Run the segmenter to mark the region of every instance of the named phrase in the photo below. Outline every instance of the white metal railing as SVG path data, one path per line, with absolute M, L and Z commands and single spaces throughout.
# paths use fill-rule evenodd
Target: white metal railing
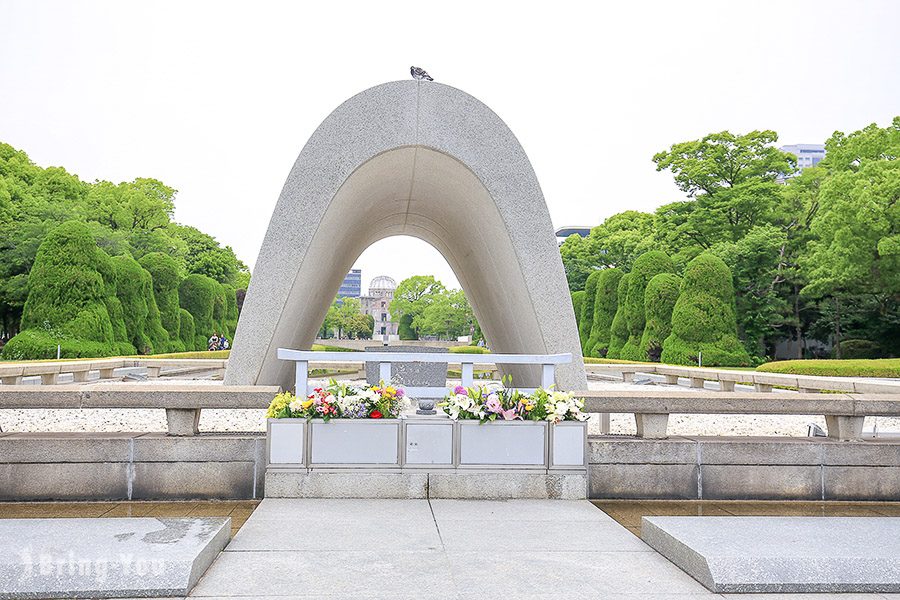
M 541 366 L 541 387 L 547 388 L 554 384 L 556 365 L 569 363 L 573 360 L 571 353 L 538 355 L 520 354 L 487 354 L 388 352 L 369 351 L 361 352 L 319 352 L 278 348 L 277 357 L 282 360 L 295 362 L 295 393 L 304 395 L 309 392 L 309 363 L 313 361 L 318 362 L 379 362 L 379 381 L 391 382 L 392 363 L 459 363 L 461 367 L 461 381 L 463 386 L 474 386 L 474 365 L 528 365 Z M 445 385 L 438 387 L 403 387 L 408 395 L 415 398 L 440 398 L 446 394 L 448 389 Z M 521 388 L 524 391 L 534 391 Z

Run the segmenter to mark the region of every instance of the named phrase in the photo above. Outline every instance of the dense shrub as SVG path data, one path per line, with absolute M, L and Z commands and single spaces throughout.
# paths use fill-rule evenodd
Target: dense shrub
M 767 363 L 757 367 L 756 371 L 801 375 L 851 377 L 871 377 L 900 378 L 900 358 L 885 358 L 887 359 L 821 360 L 790 360 Z
M 594 308 L 597 285 L 600 275 L 600 271 L 594 271 L 587 277 L 585 287 L 585 295 L 582 304 L 581 316 L 579 323 L 579 335 L 583 353 L 585 355 L 589 352 L 588 343 L 592 329 Z
M 2 357 L 6 360 L 20 360 L 53 359 L 57 358 L 57 345 L 60 345 L 60 356 L 66 358 L 81 358 L 107 356 L 114 354 L 110 345 L 98 342 L 81 340 L 65 337 L 56 332 L 40 329 L 29 329 L 21 332 L 10 340 L 3 348 Z
M 628 329 L 625 314 L 624 302 L 620 301 L 626 297 L 631 274 L 625 274 L 620 277 L 616 290 L 617 306 L 610 328 L 610 336 L 606 358 L 613 359 L 620 359 L 622 350 L 628 338 Z
M 581 315 L 584 301 L 585 292 L 582 290 L 580 291 L 572 292 L 572 302 L 576 320 L 576 325 L 580 326 Z
M 681 278 L 671 273 L 662 273 L 653 277 L 647 284 L 644 295 L 645 315 L 645 326 L 639 347 L 647 360 L 658 362 L 661 356 L 663 342 L 671 332 L 671 324 L 672 312 L 680 292 Z
M 223 284 L 222 287 L 225 292 L 226 307 L 225 310 L 225 324 L 226 334 L 232 342 L 235 335 L 239 314 L 237 303 L 237 290 L 233 287 Z
M 878 343 L 870 340 L 860 339 L 848 339 L 841 341 L 839 345 L 840 353 L 840 359 L 872 359 L 881 358 L 885 353 L 883 347 Z M 832 358 L 838 358 L 837 353 L 838 349 L 836 346 L 832 351 Z
M 139 354 L 150 354 L 170 351 L 168 332 L 162 327 L 158 308 L 155 301 L 151 275 L 130 255 L 126 254 L 112 258 L 116 273 L 116 292 L 123 309 L 124 321 L 129 341 L 135 348 Z
M 208 338 L 214 333 L 221 332 L 225 305 L 220 286 L 216 281 L 204 275 L 192 274 L 185 278 L 179 286 L 179 293 L 180 305 L 192 315 L 194 324 L 194 339 L 193 348 L 199 350 L 206 346 Z
M 586 355 L 601 358 L 606 356 L 609 346 L 611 325 L 617 309 L 617 287 L 623 275 L 622 271 L 616 268 L 600 270 L 596 286 L 593 312 L 591 333 L 587 344 Z
M 52 348 L 52 358 L 56 357 L 56 345 L 65 342 L 62 357 L 85 356 L 84 352 L 89 349 L 96 356 L 106 356 L 135 351 L 127 342 L 121 308 L 115 295 L 115 273 L 109 256 L 98 247 L 89 229 L 83 222 L 70 221 L 58 226 L 45 237 L 38 250 L 29 278 L 29 294 L 23 310 L 22 333 L 34 330 L 16 343 L 11 340 L 4 349 L 4 358 L 33 358 L 46 357 L 46 351 L 41 350 L 50 340 Z M 38 352 L 40 356 L 27 355 L 31 350 Z
M 179 313 L 180 309 L 178 288 L 181 277 L 178 263 L 172 256 L 158 252 L 145 255 L 138 262 L 151 276 L 155 302 L 158 309 L 162 326 L 168 333 L 173 353 L 187 350 L 181 338 Z
M 179 308 L 179 325 L 180 339 L 182 346 L 189 350 L 207 350 L 207 340 L 202 338 L 200 346 L 197 344 L 196 329 L 193 316 L 187 310 Z
M 624 316 L 628 331 L 628 339 L 621 351 L 619 358 L 640 361 L 647 360 L 647 355 L 641 343 L 646 323 L 644 297 L 646 288 L 650 280 L 655 276 L 662 273 L 673 273 L 674 265 L 668 255 L 660 251 L 650 251 L 640 255 L 635 261 L 631 271 L 626 295 L 624 299 Z M 619 295 L 619 302 L 622 303 L 622 299 Z
M 731 272 L 721 259 L 705 252 L 693 259 L 686 268 L 678 299 L 672 312 L 672 332 L 663 344 L 662 362 L 676 364 L 696 364 L 701 351 L 703 366 L 746 366 L 751 364 L 750 356 L 738 338 L 735 314 L 735 300 Z

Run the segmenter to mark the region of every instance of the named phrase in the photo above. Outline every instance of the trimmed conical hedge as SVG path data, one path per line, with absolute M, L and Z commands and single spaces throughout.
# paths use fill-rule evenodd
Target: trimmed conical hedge
M 639 347 L 646 358 L 642 359 L 658 362 L 661 356 L 663 342 L 671 334 L 671 323 L 672 313 L 680 292 L 681 278 L 671 273 L 662 273 L 655 276 L 648 282 L 644 296 L 645 318 L 646 323 Z
M 226 303 L 225 322 L 225 331 L 229 340 L 233 341 L 236 330 L 239 314 L 237 303 L 237 289 L 227 285 L 222 285 L 225 292 Z
M 129 341 L 136 349 L 139 354 L 147 354 L 167 352 L 170 348 L 168 333 L 162 326 L 153 290 L 152 276 L 130 255 L 112 257 L 116 273 L 116 294 L 122 306 L 125 326 Z
M 581 316 L 584 302 L 585 293 L 582 289 L 581 291 L 572 292 L 572 302 L 575 316 L 576 320 L 576 325 L 580 327 Z
M 162 327 L 167 331 L 170 342 L 171 352 L 181 352 L 193 347 L 193 332 L 190 336 L 191 342 L 189 347 L 185 346 L 180 333 L 180 308 L 178 292 L 178 288 L 181 277 L 177 261 L 169 255 L 158 252 L 147 254 L 140 259 L 139 263 L 151 276 L 154 296 Z
M 606 357 L 610 341 L 610 330 L 617 308 L 617 287 L 623 275 L 622 271 L 616 268 L 600 270 L 595 291 L 595 298 L 591 332 L 587 345 L 586 355 L 601 358 Z
M 672 331 L 663 344 L 662 361 L 666 363 L 696 365 L 701 352 L 703 366 L 748 366 L 751 362 L 750 357 L 742 343 L 738 340 L 735 312 L 735 299 L 731 271 L 721 259 L 711 254 L 703 253 L 687 264 L 678 299 L 672 312 Z
M 584 291 L 585 293 L 582 304 L 581 315 L 579 322 L 579 336 L 584 356 L 589 353 L 588 343 L 592 331 L 594 308 L 597 283 L 600 276 L 600 271 L 593 271 L 587 278 Z
M 628 339 L 628 328 L 625 313 L 624 303 L 622 301 L 627 295 L 631 273 L 623 275 L 619 280 L 616 293 L 618 301 L 616 310 L 610 328 L 610 338 L 606 357 L 613 359 L 620 359 L 622 350 Z
M 207 340 L 202 338 L 202 344 L 198 346 L 197 343 L 195 322 L 191 313 L 184 309 L 180 308 L 179 311 L 180 339 L 182 346 L 187 350 L 207 350 Z
M 38 250 L 29 278 L 29 294 L 23 310 L 22 332 L 7 343 L 3 352 L 4 358 L 56 358 L 57 344 L 62 345 L 62 357 L 103 356 L 134 353 L 134 348 L 128 343 L 120 304 L 115 295 L 116 284 L 114 267 L 109 256 L 98 246 L 87 225 L 81 222 L 69 221 L 58 226 L 45 237 Z
M 193 350 L 201 350 L 206 348 L 208 339 L 215 333 L 220 333 L 223 328 L 223 320 L 225 301 L 219 283 L 205 275 L 193 274 L 185 278 L 179 286 L 179 293 L 180 305 L 192 315 L 194 324 Z
M 649 251 L 639 256 L 635 261 L 630 274 L 627 292 L 624 303 L 624 314 L 628 332 L 628 339 L 621 351 L 620 358 L 628 360 L 641 361 L 646 361 L 647 357 L 642 348 L 641 339 L 644 332 L 646 321 L 644 303 L 644 296 L 647 284 L 655 276 L 661 273 L 673 273 L 674 267 L 671 258 L 662 251 Z

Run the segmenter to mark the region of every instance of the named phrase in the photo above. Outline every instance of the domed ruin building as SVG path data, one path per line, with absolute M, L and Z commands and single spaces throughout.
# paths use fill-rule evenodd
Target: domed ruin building
M 368 294 L 360 297 L 361 305 L 364 314 L 372 315 L 374 319 L 373 340 L 383 340 L 386 334 L 389 341 L 399 340 L 398 331 L 398 323 L 392 321 L 389 310 L 390 304 L 397 286 L 396 280 L 384 275 L 373 278 L 369 285 Z

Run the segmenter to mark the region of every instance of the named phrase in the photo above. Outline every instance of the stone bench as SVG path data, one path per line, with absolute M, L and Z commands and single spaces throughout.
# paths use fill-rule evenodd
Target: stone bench
M 754 414 L 821 415 L 825 416 L 829 437 L 841 440 L 857 440 L 861 438 L 863 424 L 865 416 L 900 416 L 900 394 L 876 394 L 872 395 L 785 393 L 696 392 L 673 390 L 647 390 L 638 391 L 581 391 L 574 394 L 584 400 L 586 413 L 634 413 L 638 437 L 661 439 L 666 437 L 669 414 Z
M 57 383 L 59 374 L 72 373 L 75 382 L 85 382 L 89 373 L 93 371 L 99 371 L 101 379 L 111 379 L 115 369 L 135 366 L 135 360 L 129 359 L 102 359 L 100 360 L 70 361 L 53 361 L 33 363 L 0 364 L 0 381 L 4 385 L 20 385 L 23 377 L 40 376 L 43 385 L 53 385 Z
M 0 409 L 155 408 L 165 409 L 169 435 L 181 436 L 197 434 L 201 408 L 264 409 L 281 389 L 276 386 L 245 386 L 114 383 L 101 383 L 90 385 L 59 385 L 53 386 L 7 385 L 0 387 Z
M 205 369 L 225 370 L 228 361 L 224 359 L 154 359 L 132 358 L 114 358 L 110 359 L 35 362 L 27 363 L 0 364 L 0 382 L 4 385 L 20 385 L 23 377 L 40 376 L 42 385 L 56 385 L 60 374 L 72 373 L 75 384 L 87 382 L 89 373 L 97 370 L 101 380 L 114 379 L 114 370 L 122 368 L 147 368 L 149 378 L 157 378 L 163 368 Z
M 774 387 L 798 388 L 801 392 L 812 393 L 825 391 L 873 394 L 900 394 L 900 382 L 884 381 L 875 381 L 869 378 L 837 377 L 798 375 L 739 370 L 717 369 L 671 365 L 627 363 L 619 364 L 592 364 L 588 363 L 585 370 L 589 373 L 621 373 L 624 382 L 631 382 L 636 373 L 654 374 L 663 375 L 667 384 L 677 385 L 679 378 L 689 378 L 691 387 L 702 389 L 706 381 L 719 382 L 722 391 L 734 391 L 735 384 L 739 383 L 753 385 L 758 392 L 771 392 Z
M 134 366 L 147 368 L 149 378 L 158 378 L 163 368 L 223 370 L 227 367 L 227 359 L 136 359 Z

